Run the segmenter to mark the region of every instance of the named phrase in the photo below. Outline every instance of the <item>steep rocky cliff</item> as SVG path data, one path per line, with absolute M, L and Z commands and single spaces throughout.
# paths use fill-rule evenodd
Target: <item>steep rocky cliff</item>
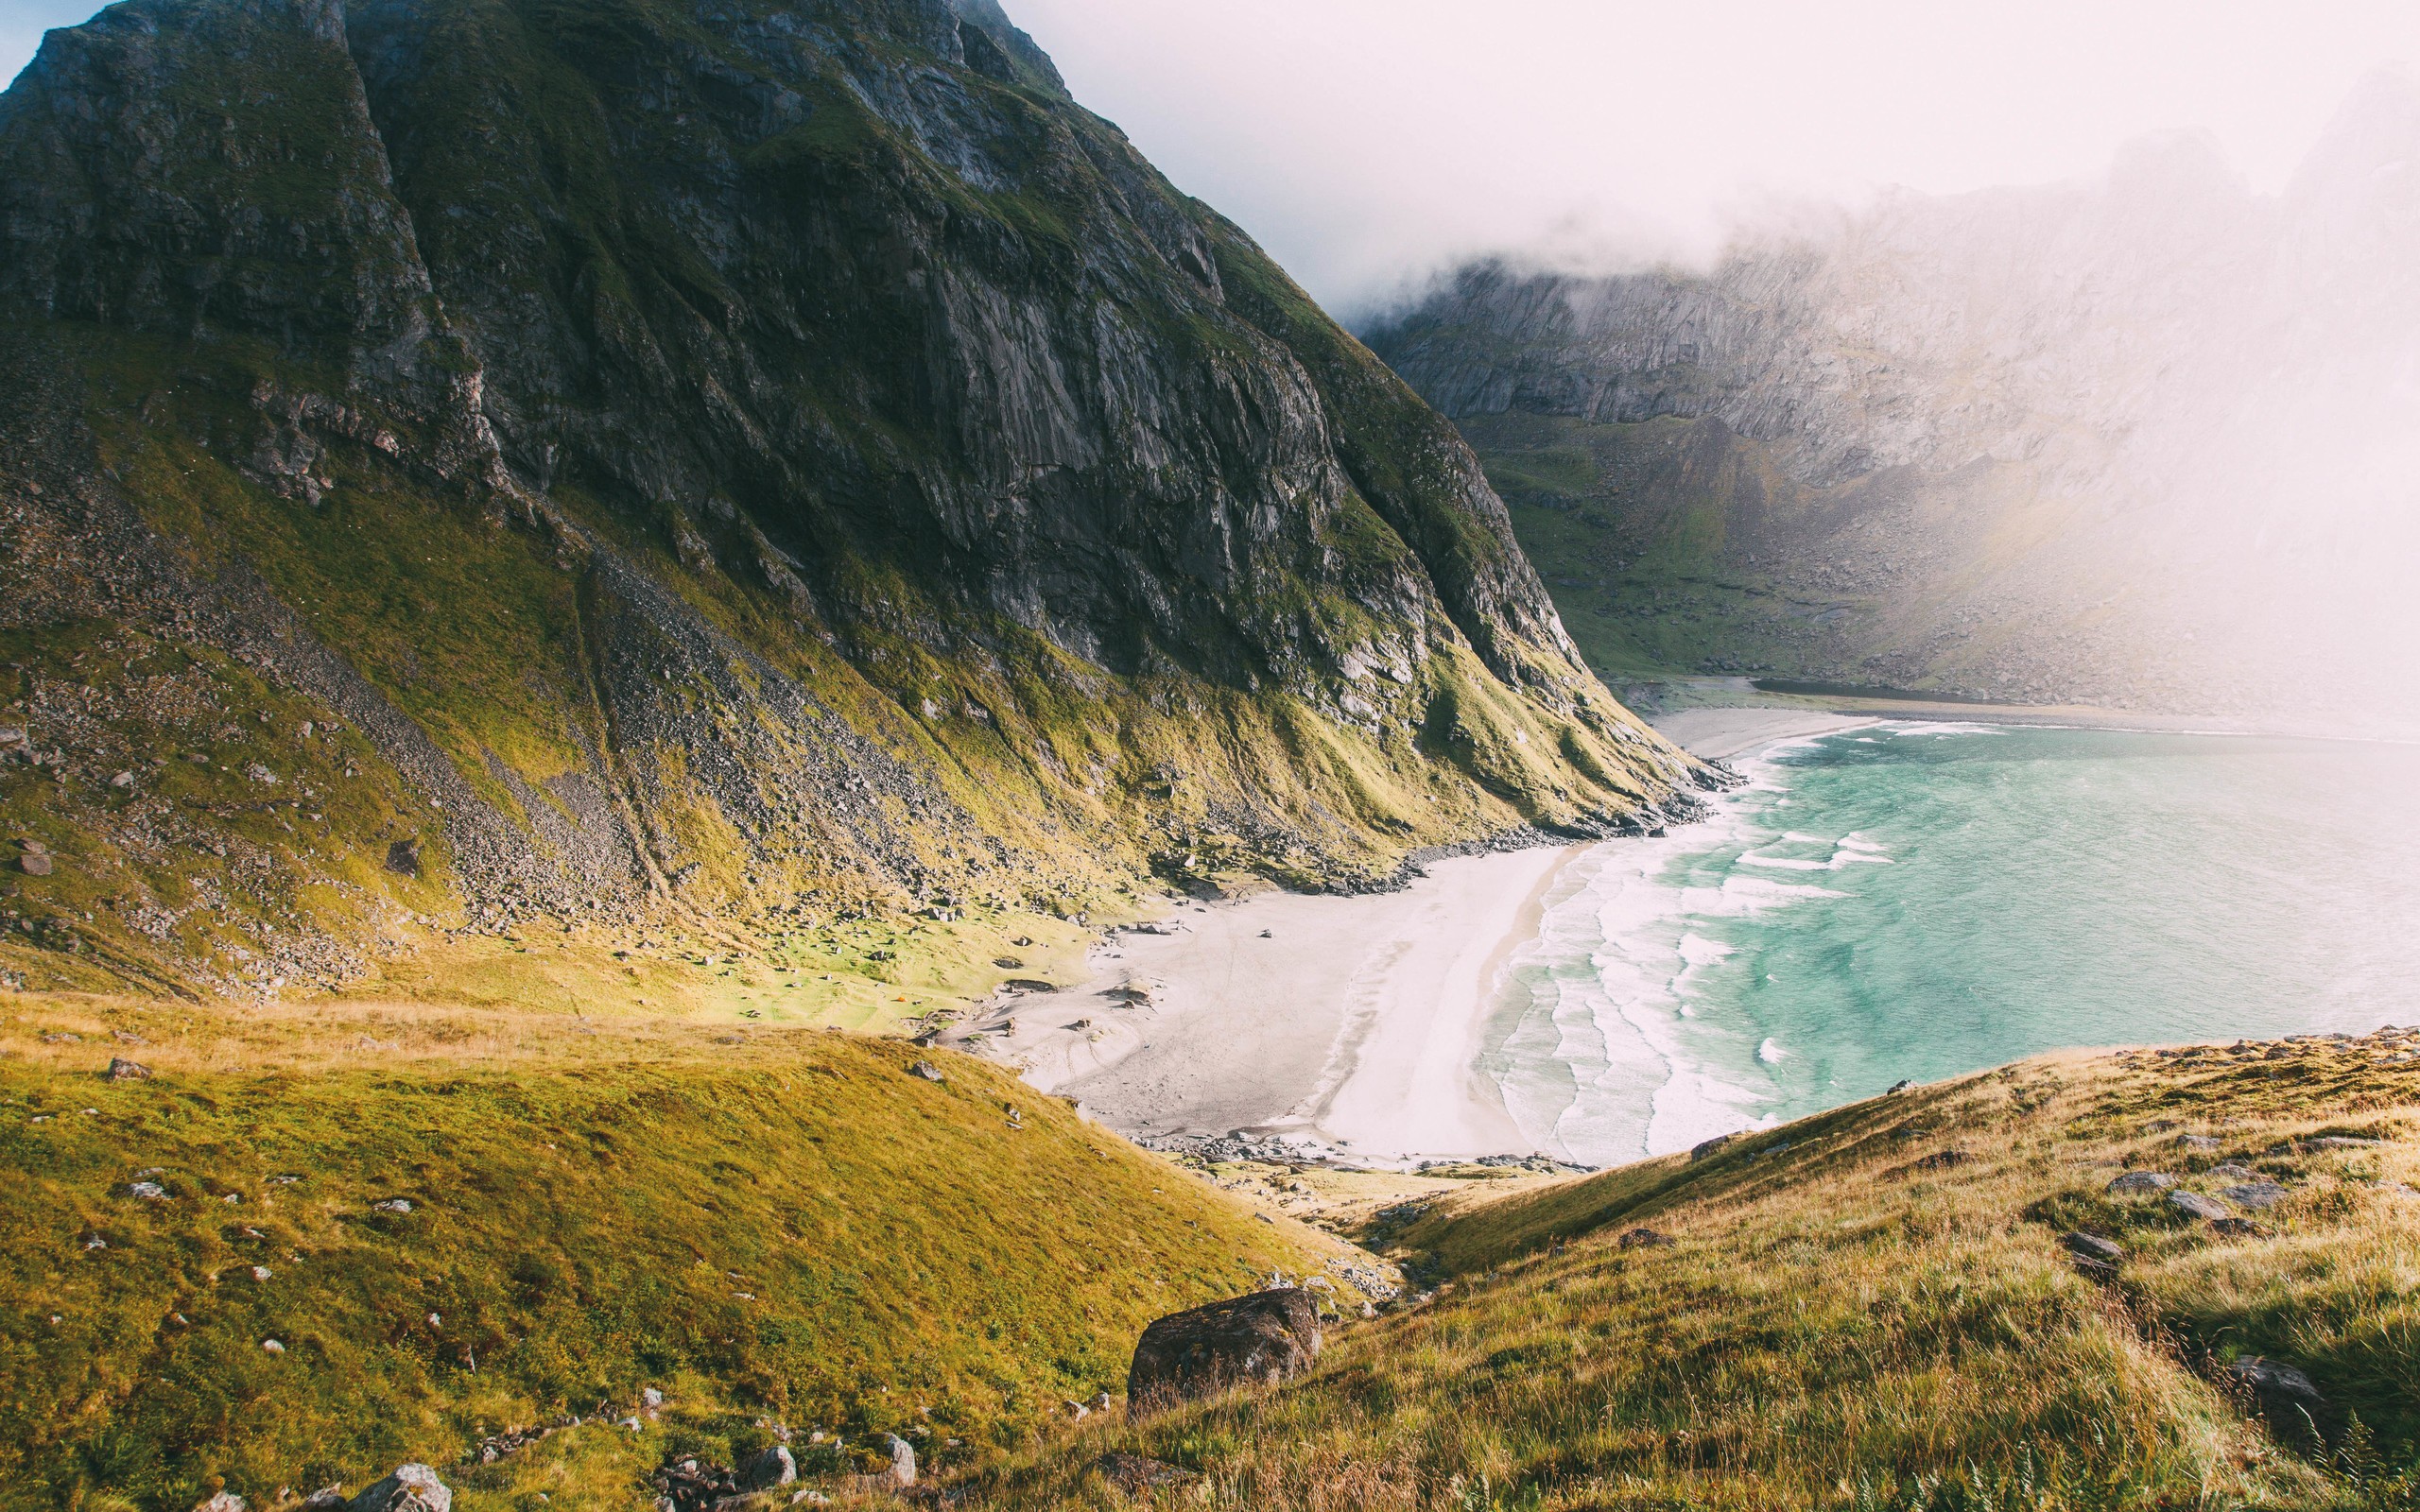
M 2420 370 L 2419 215 L 2420 87 L 2391 74 L 2367 82 L 2282 195 L 2253 194 L 2204 139 L 2185 133 L 2135 144 L 2100 180 L 1941 198 L 1896 192 L 1859 211 L 1813 208 L 1738 232 L 1714 267 L 1594 278 L 1475 264 L 1370 332 L 1371 344 L 1477 443 L 1582 641 L 1604 668 L 1701 667 L 1993 695 L 2195 708 L 2328 707 L 2392 697 L 2416 710 L 2397 576 L 2415 563 L 2412 371 Z
M 349 979 L 429 929 L 559 919 L 749 919 L 917 907 L 1077 912 L 1146 878 L 1195 885 L 1224 870 L 1324 886 L 1381 880 L 1418 847 L 1634 827 L 1685 799 L 1692 770 L 1584 671 L 1474 458 L 1449 426 L 1314 306 L 1237 229 L 1171 188 L 987 0 L 131 0 L 50 37 L 0 104 L 0 516 L 6 818 L 30 843 L 5 967 L 19 982 L 259 988 Z

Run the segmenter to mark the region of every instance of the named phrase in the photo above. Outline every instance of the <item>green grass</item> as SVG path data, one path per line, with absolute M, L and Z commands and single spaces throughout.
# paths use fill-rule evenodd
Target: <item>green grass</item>
M 239 346 L 208 352 L 122 333 L 81 332 L 76 344 L 100 454 L 152 524 L 208 573 L 253 574 L 309 633 L 426 733 L 471 788 L 508 820 L 527 827 L 560 778 L 590 774 L 592 749 L 664 779 L 646 819 L 698 873 L 648 926 L 756 941 L 787 931 L 803 909 L 821 928 L 853 911 L 890 919 L 902 966 L 869 977 L 963 1000 L 1011 975 L 971 969 L 1036 917 L 1131 914 L 1150 888 L 1227 876 L 1315 886 L 1384 875 L 1416 847 L 1629 808 L 1662 781 L 1652 737 L 1573 668 L 1532 667 L 1553 699 L 1509 688 L 1470 647 L 1438 645 L 1408 683 L 1367 681 L 1373 725 L 1349 722 L 1310 696 L 1224 684 L 1167 664 L 1115 678 L 1013 625 L 985 627 L 994 654 L 962 658 L 925 643 L 956 612 L 904 572 L 843 554 L 839 580 L 880 612 L 829 634 L 770 591 L 714 567 L 685 567 L 650 528 L 566 486 L 554 502 L 956 804 L 963 822 L 891 804 L 890 831 L 938 886 L 1003 926 L 998 938 L 921 959 L 932 936 L 906 929 L 918 901 L 867 874 L 848 835 L 790 849 L 747 834 L 691 775 L 688 750 L 631 745 L 601 718 L 591 665 L 614 613 L 544 538 L 503 528 L 366 447 L 337 441 L 320 468 L 336 485 L 320 506 L 278 496 L 234 465 L 262 421 L 249 399 L 261 365 L 301 387 L 319 381 Z M 390 990 L 447 929 L 469 921 L 440 824 L 356 729 L 327 735 L 328 713 L 278 678 L 163 627 L 96 620 L 0 636 L 42 741 L 59 738 L 60 696 L 79 704 L 78 755 L 101 766 L 67 785 L 29 767 L 0 767 L 0 815 L 73 861 L 51 879 L 15 881 L 14 907 L 35 928 L 0 936 L 0 969 L 35 989 Z M 1390 623 L 1350 596 L 1279 583 L 1248 610 L 1338 644 L 1392 645 Z M 1326 544 L 1356 582 L 1409 572 L 1404 540 L 1356 498 L 1327 522 Z M 322 941 L 307 980 L 268 965 L 271 939 Z M 718 723 L 757 718 L 701 680 L 679 693 Z M 423 844 L 423 881 L 386 871 L 387 847 L 406 837 Z M 102 770 L 133 770 L 131 792 L 95 791 Z M 269 788 L 241 776 L 256 761 L 282 779 Z M 168 933 L 135 926 L 173 912 Z
M 361 75 L 276 17 L 177 12 L 160 42 L 176 105 L 244 146 L 168 153 L 158 173 L 213 202 L 257 198 L 336 262 L 285 268 L 274 292 L 365 327 L 289 341 L 280 316 L 222 305 L 207 329 L 14 318 L 9 335 L 93 438 L 92 466 L 202 579 L 266 595 L 428 738 L 478 799 L 547 850 L 553 819 L 588 813 L 600 854 L 633 837 L 666 893 L 600 900 L 639 927 L 750 941 L 869 913 L 894 925 L 893 998 L 985 992 L 975 949 L 903 927 L 942 893 L 993 919 L 1131 912 L 1148 890 L 1231 877 L 1313 886 L 1367 884 L 1424 847 L 1605 820 L 1670 787 L 1685 761 L 1633 721 L 1526 611 L 1519 558 L 1443 422 L 1235 230 L 1159 179 L 1114 129 L 1046 88 L 959 71 L 993 175 L 964 175 L 866 103 L 867 80 L 891 68 L 952 67 L 919 52 L 930 17 L 913 5 L 834 11 L 786 62 L 751 27 L 777 6 L 706 16 L 665 0 L 452 0 L 428 11 L 364 10 L 348 23 Z M 357 737 L 296 752 L 275 799 L 221 781 L 223 727 L 248 731 L 242 762 L 326 713 L 275 675 L 194 644 L 148 606 L 128 623 L 52 624 L 4 638 L 48 741 L 69 685 L 88 695 L 78 754 L 138 764 L 128 800 L 26 768 L 0 768 L 0 812 L 76 863 L 17 890 L 0 971 L 38 988 L 246 991 L 373 988 L 452 970 L 443 930 L 485 926 L 536 894 L 587 921 L 579 872 L 469 894 L 426 804 Z M 1093 309 L 1070 246 L 1115 248 L 1120 319 L 1204 405 L 1305 373 L 1338 440 L 1346 486 L 1288 502 L 1303 535 L 1232 584 L 1091 664 L 968 592 L 942 519 L 900 505 L 975 481 L 921 364 L 936 315 L 869 246 L 897 241 L 1043 309 Z M 343 282 L 380 276 L 403 215 L 451 318 L 490 345 L 493 410 L 591 417 L 544 481 L 548 508 L 660 585 L 847 729 L 766 728 L 760 666 L 710 665 L 614 593 L 611 575 L 487 492 L 432 384 L 469 374 L 470 337 L 441 332 L 414 346 L 417 378 L 370 381 L 348 349 L 396 324 L 348 304 Z M 707 250 L 672 184 L 735 162 L 751 251 Z M 315 505 L 257 477 L 264 442 L 302 443 L 276 417 L 312 396 Z M 875 796 L 838 789 L 861 739 L 905 768 Z M 774 125 L 721 77 L 780 77 Z M 422 841 L 424 883 L 383 870 L 389 844 Z M 179 658 L 177 699 L 144 701 L 137 682 Z M 702 739 L 664 739 L 654 713 L 677 705 Z M 541 402 L 546 352 L 584 375 Z M 634 85 L 667 56 L 688 60 L 669 84 Z M 607 684 L 635 661 L 651 667 L 642 692 Z M 353 129 L 363 88 L 379 134 Z M 785 546 L 810 567 L 768 567 Z
M 406 1458 L 450 1466 L 487 1431 L 635 1407 L 644 1386 L 665 1391 L 668 1409 L 637 1438 L 603 1424 L 549 1441 L 544 1455 L 470 1482 L 464 1508 L 513 1505 L 512 1476 L 610 1485 L 605 1505 L 632 1505 L 639 1472 L 672 1447 L 725 1457 L 767 1441 L 760 1421 L 842 1435 L 910 1434 L 930 1464 L 978 1464 L 1017 1447 L 1066 1400 L 1117 1387 L 1142 1324 L 1166 1311 L 1246 1289 L 1272 1269 L 1317 1270 L 1343 1246 L 1290 1223 L 1277 1228 L 981 1062 L 838 1034 L 751 1029 L 743 1040 L 656 1021 L 392 1007 L 255 1012 L 19 997 L 0 1035 L 0 1507 L 65 1508 L 106 1493 L 180 1512 L 222 1485 L 263 1505 L 281 1486 L 361 1485 Z M 143 1058 L 154 1078 L 112 1084 L 97 1074 L 113 1052 Z M 944 1068 L 940 1085 L 906 1074 L 920 1056 Z M 129 1195 L 147 1171 L 165 1198 Z
M 1399 1237 L 1407 1257 L 1449 1276 L 1433 1301 L 1344 1333 L 1305 1378 L 1090 1432 L 970 1478 L 967 1506 L 1121 1507 L 1093 1467 L 1116 1448 L 1177 1462 L 1203 1479 L 1161 1503 L 1285 1511 L 1314 1508 L 2089 1509 L 2411 1506 L 2420 1437 L 2420 1202 L 2374 1185 L 2420 1176 L 2415 1073 L 2363 1047 L 2311 1046 L 2284 1057 L 2061 1056 L 1868 1103 L 1743 1139 L 1710 1159 L 1668 1158 L 1579 1179 L 1450 1197 Z M 2224 1238 L 2152 1198 L 2111 1197 L 2102 1189 L 2122 1165 L 2165 1169 L 2205 1193 L 2227 1183 L 2209 1169 L 2233 1159 L 2294 1185 L 2256 1237 Z M 2332 1452 L 2265 1427 L 2216 1382 L 2218 1365 L 2255 1353 L 2305 1368 L 2355 1434 Z M 2066 1261 L 2057 1236 L 2077 1224 L 2118 1237 L 2132 1254 L 2114 1281 L 2088 1280 Z M 2385 1137 L 2386 1146 L 2334 1151 L 2297 1143 L 2325 1133 Z M 2219 1151 L 2188 1154 L 2173 1143 L 2183 1129 L 2217 1136 Z M 1674 1244 L 1624 1249 L 1618 1235 L 1651 1226 Z M 1969 1158 L 1948 1168 L 1915 1163 L 1947 1148 Z
M 1724 433 L 1709 447 L 1706 424 L 1667 418 L 1633 424 L 1596 424 L 1558 416 L 1469 417 L 1461 424 L 1511 512 L 1513 528 L 1590 666 L 1611 679 L 1701 672 L 1721 661 L 1787 674 L 1863 651 L 1848 629 L 1862 628 L 1876 608 L 1858 595 L 1785 586 L 1772 545 L 1757 564 L 1756 532 L 1803 530 L 1838 501 L 1790 483 L 1759 445 Z

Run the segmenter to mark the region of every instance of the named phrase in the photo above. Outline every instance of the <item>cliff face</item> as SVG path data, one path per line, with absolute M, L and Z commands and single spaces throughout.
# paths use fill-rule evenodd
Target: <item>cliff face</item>
M 2420 90 L 2391 75 L 2365 86 L 2283 196 L 2253 195 L 2201 139 L 2159 138 L 2128 148 L 2104 181 L 1937 198 L 1901 192 L 1859 212 L 1807 211 L 1791 223 L 1739 232 L 1713 269 L 1578 278 L 1478 264 L 1369 334 L 1374 347 L 1469 434 L 1529 523 L 1524 536 L 1599 660 L 1652 662 L 1666 648 L 1619 623 L 1640 598 L 1698 596 L 1720 627 L 1697 655 L 1802 677 L 2181 707 L 2308 703 L 2316 663 L 2345 674 L 2330 692 L 2398 678 L 2386 650 L 2401 630 L 2375 611 L 2398 596 L 2378 562 L 2411 563 L 2409 374 L 2420 355 L 2411 163 L 2420 160 Z
M 1628 717 L 1583 669 L 1475 460 L 1448 425 L 1322 314 L 1235 228 L 1169 187 L 987 0 L 695 5 L 471 0 L 133 0 L 47 41 L 0 106 L 0 314 L 19 387 L 0 399 L 5 609 L 26 733 L 8 803 L 94 852 L 79 873 L 188 923 L 86 942 L 120 975 L 232 981 L 349 971 L 377 920 L 766 910 L 956 900 L 1065 909 L 1153 866 L 1178 879 L 1228 867 L 1314 884 L 1383 874 L 1405 851 L 1530 825 L 1582 833 L 1636 823 L 1687 784 L 1686 763 Z M 308 784 L 318 855 L 216 816 L 293 822 L 296 787 Z M 254 877 L 207 908 L 187 899 L 196 852 Z M 257 765 L 269 779 L 209 795 L 182 789 Z M 202 966 L 230 930 L 243 968 Z

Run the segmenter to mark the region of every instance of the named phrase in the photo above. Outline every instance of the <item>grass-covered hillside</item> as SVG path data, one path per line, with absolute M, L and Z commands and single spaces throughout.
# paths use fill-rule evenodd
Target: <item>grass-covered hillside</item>
M 10 875 L 25 926 L 0 936 L 0 979 L 33 988 L 262 994 L 367 981 L 444 932 L 537 925 L 700 931 L 984 912 L 1072 918 L 1241 875 L 1315 887 L 1380 882 L 1424 847 L 1650 826 L 1693 788 L 1693 765 L 1624 711 L 1578 661 L 1475 461 L 1447 425 L 1225 220 L 1170 187 L 989 3 L 911 0 L 692 8 L 657 0 L 378 0 L 338 9 L 286 0 L 130 0 L 48 38 L 0 104 L 0 820 L 55 860 Z
M 355 1491 L 406 1460 L 440 1466 L 462 1509 L 643 1506 L 646 1475 L 675 1452 L 730 1463 L 788 1431 L 802 1470 L 826 1481 L 883 1462 L 883 1434 L 905 1435 L 930 1470 L 996 1461 L 1076 1400 L 1121 1388 L 1133 1339 L 1154 1315 L 1254 1287 L 1273 1271 L 1329 1276 L 1348 1309 L 1358 1302 L 1342 1263 L 1370 1258 L 1301 1224 L 1270 1220 L 978 1061 L 841 1033 L 649 1019 L 631 1012 L 364 1003 L 231 1011 L 116 998 L 6 997 L 0 1039 L 0 1508 L 182 1512 L 221 1488 L 263 1508 L 337 1482 Z M 479 1468 L 483 1441 L 575 1418 L 586 1421 Z M 151 1074 L 112 1081 L 105 1069 L 122 1057 Z
M 1439 1279 L 1432 1300 L 1343 1334 L 1306 1377 L 1132 1423 L 1103 1426 L 977 1481 L 971 1504 L 1000 1508 L 1135 1505 L 1103 1477 L 1112 1452 L 1139 1453 L 1193 1473 L 1150 1504 L 1242 1508 L 1852 1509 L 2355 1508 L 2412 1505 L 2420 1389 L 2420 1035 L 2168 1052 L 2047 1057 L 1737 1138 L 1701 1159 L 1675 1156 L 1576 1180 L 1443 1200 L 1393 1241 Z M 2256 1390 L 2255 1359 L 2292 1368 L 2318 1393 L 2304 1412 L 2275 1387 Z M 2128 1171 L 2172 1177 L 2168 1190 L 2116 1189 Z
M 2053 511 L 2029 501 L 2030 480 L 2013 467 L 1979 464 L 1949 477 L 1889 468 L 1820 488 L 1790 476 L 1776 445 L 1740 435 L 1714 417 L 1604 421 L 1519 412 L 1463 416 L 1459 422 L 1509 507 L 1514 529 L 1591 666 L 1614 682 L 1714 671 L 1885 687 L 2036 696 L 2048 688 L 2003 687 L 1998 664 L 2040 640 L 2040 627 L 1978 613 L 1958 601 L 2054 530 Z

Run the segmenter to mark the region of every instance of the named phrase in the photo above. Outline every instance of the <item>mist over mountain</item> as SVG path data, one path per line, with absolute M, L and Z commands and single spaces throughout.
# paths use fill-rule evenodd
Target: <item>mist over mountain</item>
M 1714 266 L 1574 276 L 1501 258 L 1467 266 L 1367 331 L 1369 342 L 1474 440 L 1583 645 L 1605 671 L 1706 668 L 2046 701 L 2335 716 L 2420 713 L 2408 583 L 2420 538 L 2420 89 L 2407 73 L 2381 73 L 2359 90 L 2282 194 L 2253 194 L 2204 137 L 2178 132 L 2132 144 L 2100 180 L 1937 197 L 1899 191 L 1856 210 L 1806 206 L 1737 230 Z

